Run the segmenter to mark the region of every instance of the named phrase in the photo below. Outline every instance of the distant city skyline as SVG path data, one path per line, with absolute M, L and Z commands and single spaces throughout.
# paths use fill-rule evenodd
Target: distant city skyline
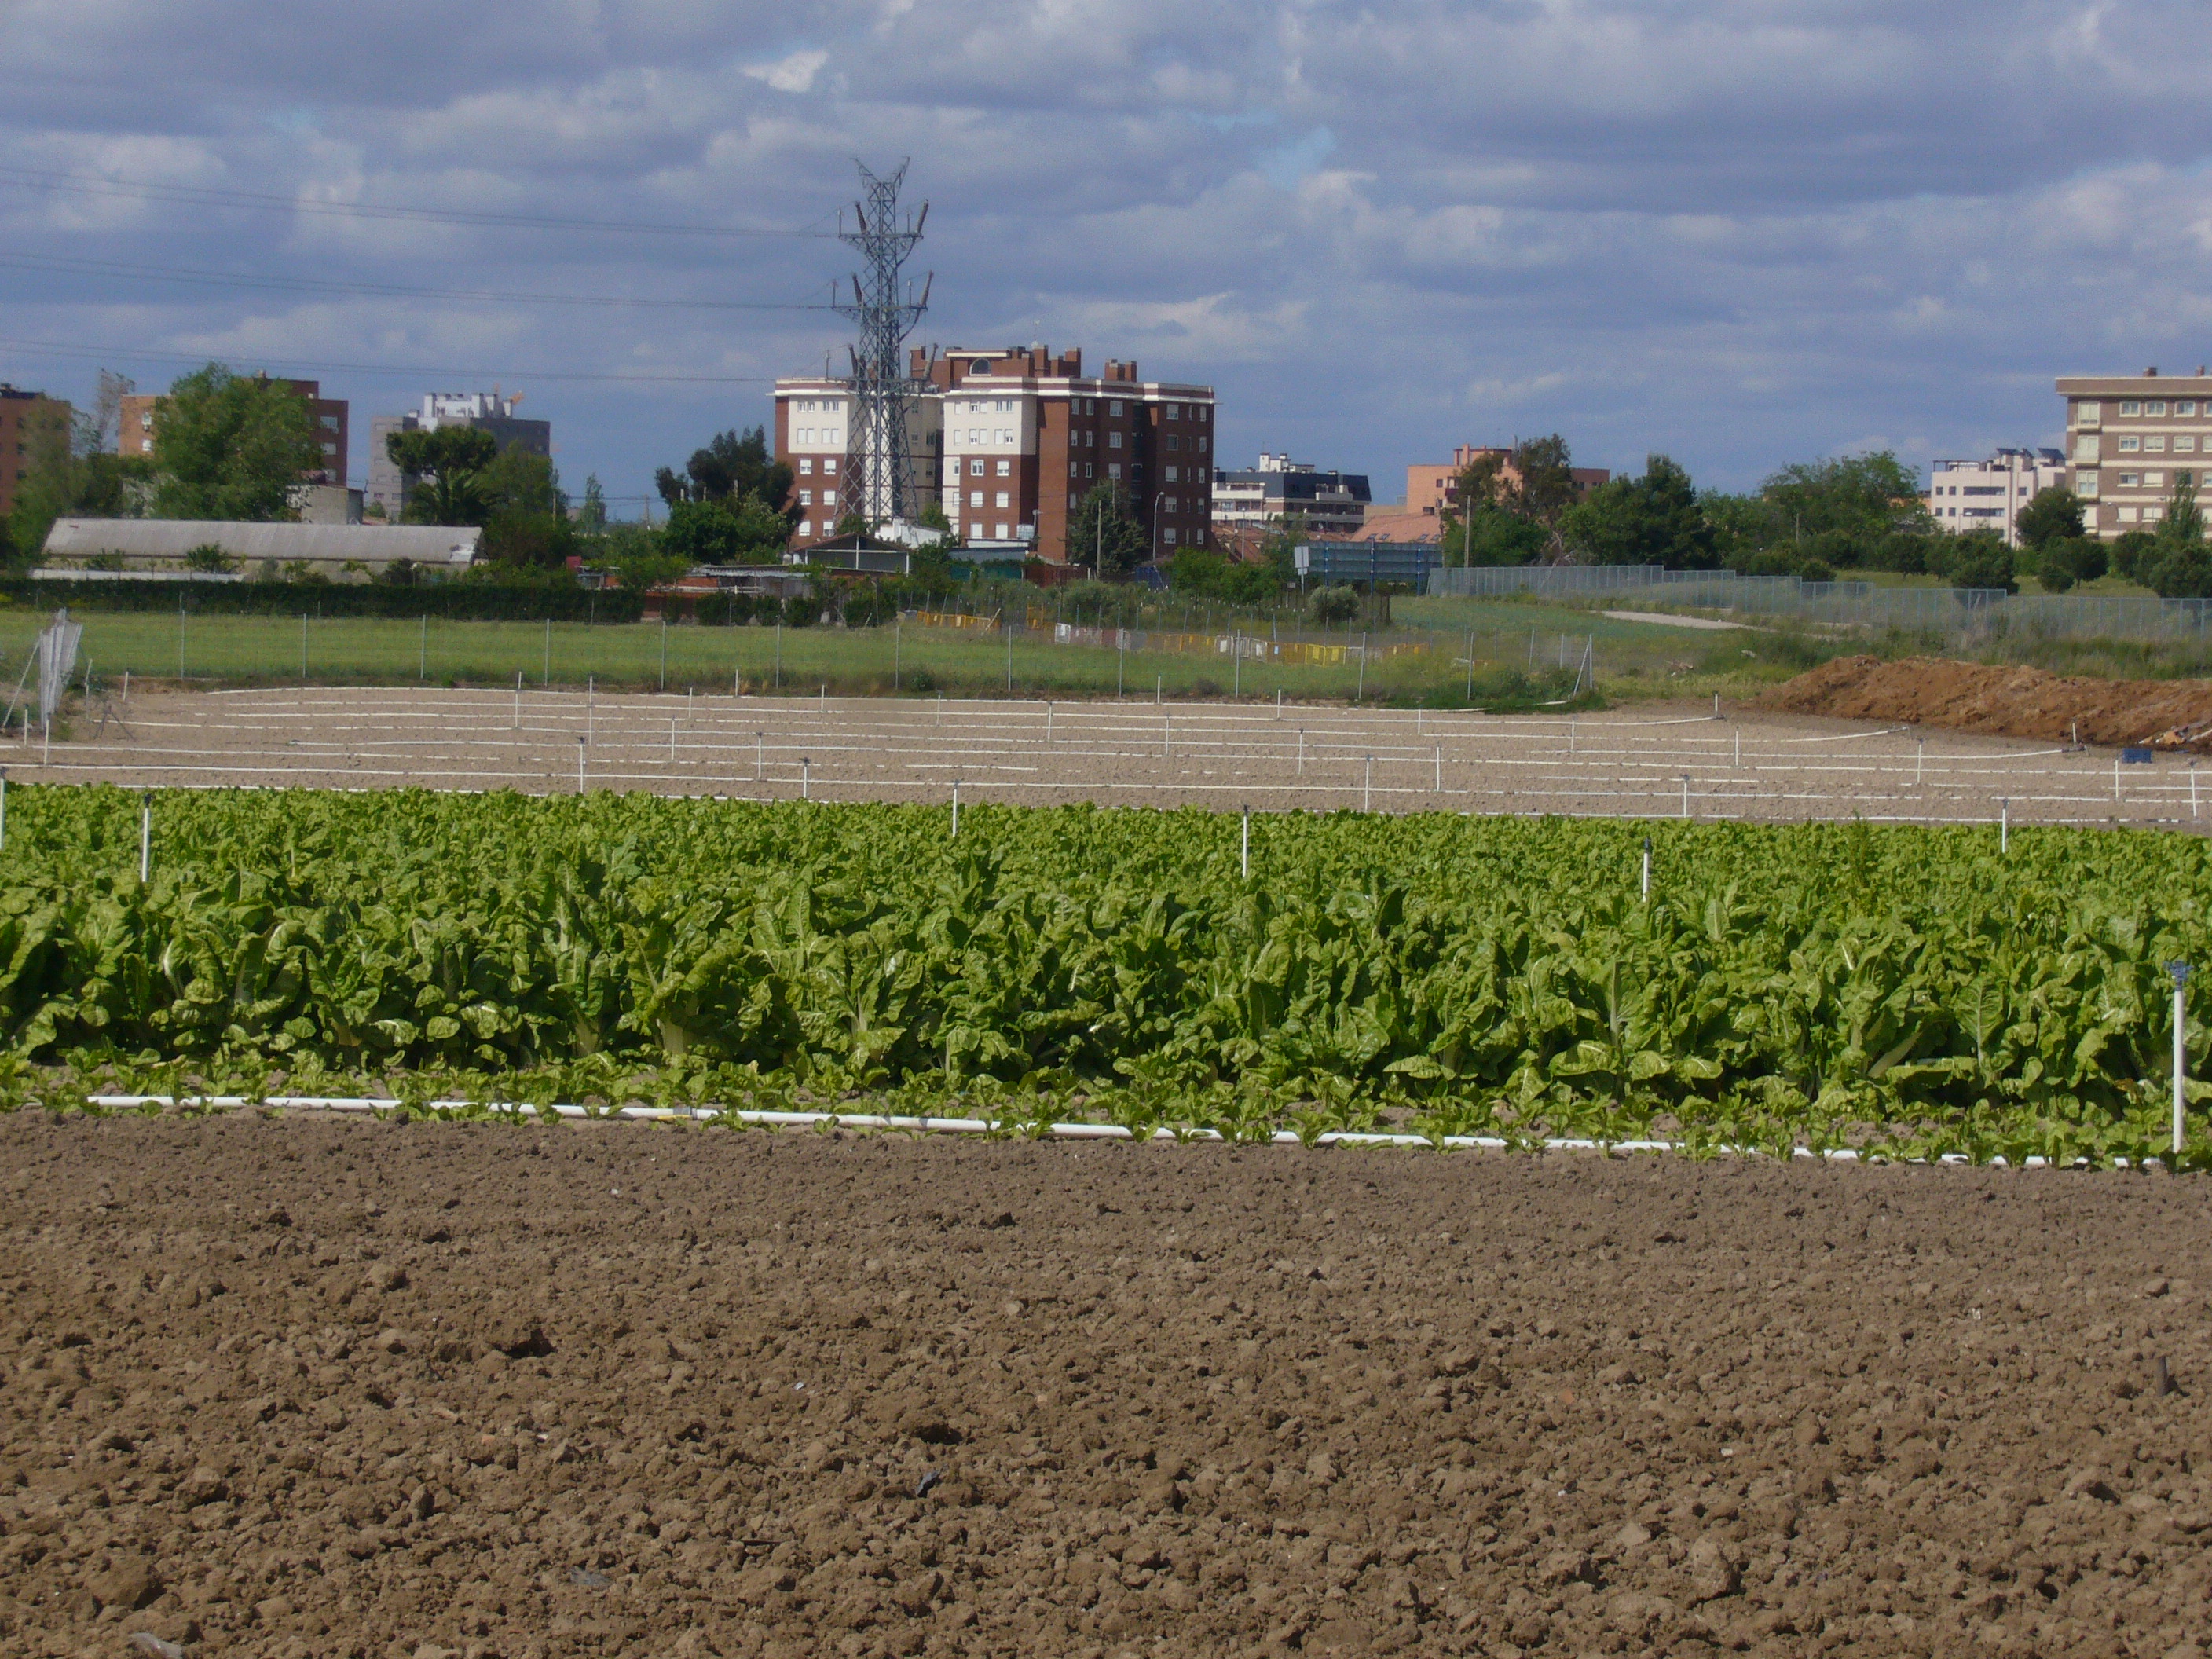
M 1278 451 L 1383 481 L 1453 447 L 1560 430 L 1581 463 L 1633 474 L 1649 450 L 1672 453 L 1705 486 L 1741 490 L 1787 462 L 1886 447 L 1911 463 L 2060 441 L 2052 379 L 2202 362 L 2212 306 L 2212 119 L 2191 69 L 2212 45 L 2212 17 L 2138 1 L 1844 9 L 1814 0 L 1456 9 L 1416 4 L 1165 8 L 1110 0 L 1074 12 L 939 0 L 814 15 L 649 3 L 612 13 L 523 1 L 467 27 L 408 4 L 367 33 L 325 0 L 295 8 L 120 0 L 107 8 L 21 10 L 0 76 L 0 378 L 86 403 L 101 365 L 160 389 L 194 359 L 314 380 L 354 408 L 351 475 L 366 476 L 368 422 L 444 390 L 526 391 L 572 494 L 594 472 L 625 514 L 714 430 L 771 423 L 773 380 L 842 361 L 845 325 L 820 307 L 851 260 L 825 233 L 853 192 L 852 159 L 910 165 L 908 195 L 933 207 L 916 267 L 937 272 L 926 342 L 1114 341 L 1160 376 L 1217 388 L 1223 463 Z M 698 227 L 810 234 L 705 235 Z

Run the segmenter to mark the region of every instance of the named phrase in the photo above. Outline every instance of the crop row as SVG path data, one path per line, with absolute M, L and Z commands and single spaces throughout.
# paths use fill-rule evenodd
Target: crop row
M 881 1096 L 896 1103 L 1256 1132 L 1408 1121 L 1429 1133 L 1645 1134 L 1826 1144 L 1877 1133 L 1914 1148 L 2071 1158 L 2153 1145 L 2170 1087 L 2170 961 L 2206 961 L 2207 851 L 2197 839 L 2087 830 L 2016 833 L 2006 855 L 1990 830 L 1291 815 L 1255 818 L 1246 878 L 1235 817 L 1093 809 L 966 810 L 957 842 L 939 808 L 747 805 L 650 797 L 216 793 L 166 795 L 155 805 L 152 882 L 140 884 L 138 799 L 112 790 L 14 789 L 0 865 L 0 1041 L 22 1066 L 187 1067 L 196 1078 L 289 1078 L 293 1092 L 319 1092 L 331 1078 L 435 1077 L 503 1098 L 677 1097 L 757 1103 Z M 1638 894 L 1644 834 L 1655 843 L 1652 895 Z

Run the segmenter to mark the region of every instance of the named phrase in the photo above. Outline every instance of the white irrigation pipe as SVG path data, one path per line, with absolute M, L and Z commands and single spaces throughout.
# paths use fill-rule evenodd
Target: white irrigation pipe
M 2191 969 L 2188 963 L 2177 961 L 2166 964 L 2173 982 L 2172 1022 L 2173 1025 L 2172 1065 L 2172 1152 L 2178 1159 L 2183 1151 L 2185 1128 L 2186 1044 L 2185 988 Z
M 635 1106 L 596 1109 L 573 1104 L 438 1099 L 419 1103 L 428 1111 L 455 1112 L 477 1109 L 513 1117 L 550 1115 L 564 1120 L 704 1122 L 726 1119 L 753 1128 L 991 1135 L 1031 1139 L 1233 1144 L 1217 1129 L 1160 1127 L 1142 1137 L 1120 1124 L 1060 1121 L 1034 1127 L 1021 1121 L 814 1112 Z M 1308 1143 L 1292 1131 L 1278 1130 L 1241 1144 L 1409 1149 L 1680 1153 L 1692 1149 L 1688 1142 L 1650 1139 L 1608 1141 L 1586 1137 L 1555 1137 L 1522 1142 L 1498 1136 L 1440 1136 L 1354 1131 L 1327 1131 Z M 368 1114 L 394 1111 L 407 1103 L 396 1097 L 185 1096 L 182 1103 L 208 1109 L 239 1109 L 252 1108 Z M 87 1103 L 112 1110 L 173 1106 L 179 1098 L 167 1095 L 94 1095 Z M 1873 1162 L 1852 1148 L 1817 1149 L 1792 1146 L 1791 1158 L 1851 1163 Z M 1711 1150 L 1733 1156 L 1771 1157 L 1764 1148 L 1722 1143 Z M 1972 1164 L 1966 1153 L 1944 1153 L 1931 1161 L 1949 1166 Z M 2031 1154 L 2018 1168 L 2054 1167 L 2049 1158 Z M 2002 1157 L 1989 1160 L 1990 1167 L 2014 1167 Z M 2114 1159 L 2116 1168 L 2132 1167 L 2126 1159 Z M 2088 1167 L 2088 1160 L 2080 1158 L 2071 1167 Z

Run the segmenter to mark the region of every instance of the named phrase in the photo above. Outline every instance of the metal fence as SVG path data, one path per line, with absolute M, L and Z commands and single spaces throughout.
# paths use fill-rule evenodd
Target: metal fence
M 2056 639 L 2204 640 L 2212 623 L 2212 600 L 2106 595 L 2012 595 L 1998 590 L 1893 586 L 1857 581 L 1807 581 L 1795 576 L 1755 576 L 1725 571 L 1671 571 L 1657 566 L 1532 566 L 1442 568 L 1431 572 L 1425 592 L 1431 597 L 1598 599 L 1617 601 L 1617 607 L 1729 613 L 1800 622 L 1813 626 L 1932 634 L 1967 641 L 2014 635 Z

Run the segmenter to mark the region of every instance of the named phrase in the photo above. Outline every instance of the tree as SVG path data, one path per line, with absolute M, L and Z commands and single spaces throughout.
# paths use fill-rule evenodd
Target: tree
M 1922 516 L 1917 472 L 1887 450 L 1868 454 L 1838 457 L 1784 467 L 1769 477 L 1761 486 L 1761 496 L 1777 513 L 1793 539 L 1835 530 L 1877 540 L 1896 529 L 1912 527 Z
M 1503 476 L 1505 458 L 1494 451 L 1478 455 L 1456 474 L 1456 498 L 1462 514 L 1486 508 L 1498 508 L 1504 506 L 1505 486 Z
M 683 474 L 664 466 L 655 475 L 656 489 L 672 510 L 679 502 L 735 499 L 757 495 L 773 512 L 784 512 L 789 501 L 794 477 L 789 465 L 771 459 L 763 427 L 757 426 L 744 432 L 726 431 L 715 434 L 704 447 L 694 451 Z
M 2083 505 L 2072 491 L 2059 486 L 2041 489 L 2016 515 L 2015 530 L 2021 546 L 2040 552 L 2051 543 L 2079 540 L 2084 534 Z
M 672 507 L 668 523 L 660 535 L 661 550 L 686 567 L 779 561 L 789 540 L 789 525 L 782 515 L 771 511 L 756 495 L 735 501 L 726 497 L 680 501 Z
M 1214 549 L 1193 546 L 1180 549 L 1169 562 L 1168 573 L 1172 591 L 1233 605 L 1258 605 L 1277 595 L 1281 586 L 1273 572 L 1265 564 L 1241 562 Z
M 1976 531 L 1956 538 L 1947 555 L 1944 572 L 1954 589 L 2001 590 L 2009 593 L 2019 591 L 2011 550 L 1993 531 Z
M 1657 564 L 1670 569 L 1711 569 L 1717 562 L 1713 528 L 1705 517 L 1689 473 L 1666 455 L 1649 455 L 1642 477 L 1612 480 L 1570 508 L 1562 519 L 1562 532 L 1570 545 L 1593 564 Z
M 2150 548 L 2137 556 L 2145 583 L 2162 598 L 2212 598 L 2212 556 L 2204 546 L 2205 520 L 2197 502 L 2194 474 L 2185 470 L 2178 471 L 2169 500 Z
M 490 432 L 471 426 L 453 425 L 392 432 L 386 436 L 387 454 L 408 477 L 407 519 L 413 523 L 450 526 L 483 525 L 489 511 L 484 475 L 500 453 L 496 440 Z
M 149 468 L 143 458 L 123 458 L 105 448 L 97 416 L 79 414 L 71 424 L 51 424 L 26 433 L 26 459 L 19 475 L 15 511 L 6 528 L 14 546 L 0 538 L 0 552 L 10 552 L 19 564 L 36 559 L 56 519 L 65 517 L 118 517 L 135 514 L 142 509 Z
M 1541 525 L 1501 507 L 1476 506 L 1462 520 L 1447 520 L 1440 542 L 1439 555 L 1446 565 L 1505 566 L 1533 563 L 1541 557 L 1550 538 Z
M 1553 529 L 1563 514 L 1576 502 L 1577 492 L 1572 475 L 1571 447 L 1563 435 L 1556 433 L 1545 437 L 1521 441 L 1515 450 L 1513 463 L 1519 477 L 1506 504 L 1520 515 Z
M 608 520 L 605 499 L 601 483 L 594 473 L 587 476 L 583 499 L 576 516 L 576 529 L 583 535 L 599 535 L 605 530 Z
M 281 520 L 291 516 L 290 491 L 323 461 L 311 406 L 288 386 L 261 376 L 240 377 L 222 364 L 211 363 L 174 381 L 161 403 L 153 438 L 154 507 L 156 517 L 185 520 Z
M 1125 574 L 1145 560 L 1150 549 L 1146 530 L 1129 515 L 1126 488 L 1117 481 L 1100 481 L 1084 495 L 1070 519 L 1066 552 L 1070 562 L 1092 568 L 1095 578 L 1103 580 Z

